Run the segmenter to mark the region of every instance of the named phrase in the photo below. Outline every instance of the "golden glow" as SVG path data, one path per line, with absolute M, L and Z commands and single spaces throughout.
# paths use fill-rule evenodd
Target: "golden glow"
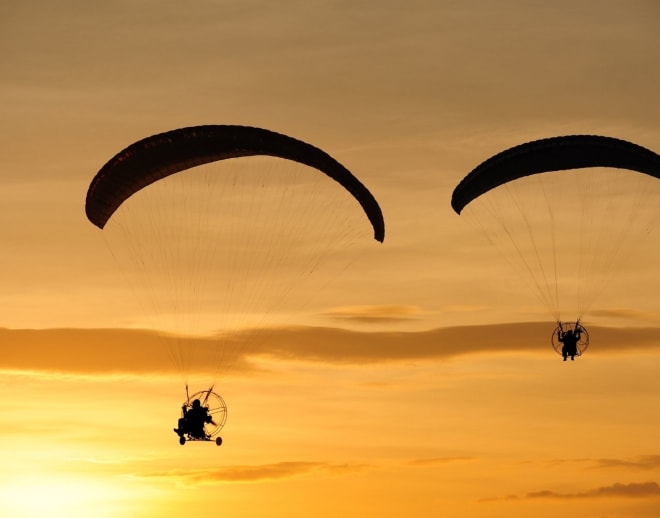
M 467 518 L 657 518 L 660 514 L 660 355 L 659 242 L 656 227 L 634 268 L 622 269 L 584 322 L 594 331 L 589 351 L 580 361 L 563 363 L 549 346 L 550 318 L 526 284 L 450 206 L 451 192 L 460 179 L 483 160 L 516 144 L 555 135 L 594 133 L 619 137 L 660 152 L 659 3 L 491 0 L 333 1 L 320 2 L 226 1 L 56 2 L 0 2 L 0 52 L 2 56 L 0 157 L 0 518 L 178 518 L 192 516 L 232 518 L 422 518 L 439 516 Z M 184 393 L 183 382 L 158 337 L 138 327 L 174 328 L 167 312 L 156 314 L 137 304 L 99 230 L 84 218 L 85 192 L 94 173 L 120 149 L 150 134 L 198 124 L 247 124 L 282 132 L 323 148 L 353 172 L 378 198 L 387 224 L 384 244 L 359 240 L 348 267 L 323 274 L 276 311 L 272 322 L 287 327 L 261 331 L 259 344 L 237 353 L 238 362 L 215 380 L 229 408 L 223 444 L 178 444 L 174 431 Z M 213 289 L 198 325 L 203 331 L 221 326 L 239 307 L 218 316 Z M 199 340 L 201 367 L 190 375 L 194 391 L 209 349 Z
M 88 516 L 121 517 L 121 509 L 113 509 L 113 502 L 122 499 L 127 493 L 126 489 L 91 477 L 61 475 L 55 472 L 26 475 L 18 473 L 6 478 L 0 488 L 0 507 L 4 516 L 35 518 L 46 516 L 57 518 Z

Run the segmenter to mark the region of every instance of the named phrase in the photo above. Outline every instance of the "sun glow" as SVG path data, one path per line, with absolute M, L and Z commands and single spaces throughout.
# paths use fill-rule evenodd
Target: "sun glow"
M 113 504 L 128 497 L 127 490 L 111 482 L 96 480 L 80 476 L 60 476 L 55 474 L 51 476 L 43 474 L 39 476 L 21 477 L 5 480 L 0 488 L 0 514 L 17 518 L 28 518 L 48 516 L 53 518 L 64 517 L 80 517 L 84 516 L 107 517 L 122 516 L 119 506 Z

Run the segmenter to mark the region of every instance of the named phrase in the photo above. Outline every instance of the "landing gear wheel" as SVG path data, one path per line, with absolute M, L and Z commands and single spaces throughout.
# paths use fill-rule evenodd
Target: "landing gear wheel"
M 219 435 L 217 438 L 216 436 L 215 442 L 217 446 L 220 446 L 222 443 L 222 439 Z

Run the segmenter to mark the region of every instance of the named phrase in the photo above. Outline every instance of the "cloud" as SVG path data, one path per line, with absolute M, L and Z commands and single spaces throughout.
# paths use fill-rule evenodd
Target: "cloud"
M 625 468 L 641 470 L 654 470 L 660 468 L 660 455 L 645 455 L 636 457 L 631 460 L 621 459 L 598 459 L 594 462 L 596 463 L 595 468 Z
M 365 306 L 347 306 L 330 309 L 322 315 L 336 320 L 353 321 L 365 323 L 382 323 L 407 321 L 419 318 L 424 312 L 420 307 L 411 305 L 369 305 Z
M 352 463 L 305 462 L 289 461 L 262 465 L 243 465 L 190 470 L 168 470 L 136 473 L 132 476 L 143 478 L 157 478 L 188 486 L 195 485 L 208 485 L 224 483 L 246 483 L 289 478 L 301 476 L 315 472 L 321 472 L 330 474 L 353 473 L 376 467 L 374 464 Z M 412 467 L 433 467 L 458 462 L 473 460 L 473 457 L 460 457 L 445 457 L 423 458 L 409 460 L 406 464 Z
M 423 458 L 410 460 L 408 463 L 409 465 L 419 467 L 432 467 L 457 462 L 474 460 L 474 457 L 468 457 L 459 456 L 455 457 L 443 457 Z
M 251 466 L 246 465 L 194 470 L 176 470 L 139 473 L 134 476 L 149 478 L 159 478 L 172 480 L 185 485 L 200 485 L 239 482 L 256 482 L 264 480 L 284 479 L 302 475 L 316 471 L 322 471 L 332 473 L 350 471 L 357 471 L 365 468 L 365 465 L 357 464 L 336 464 L 321 462 L 281 462 L 271 464 Z
M 635 470 L 637 471 L 654 470 L 660 468 L 660 455 L 653 454 L 641 455 L 625 459 L 609 458 L 588 458 L 552 459 L 544 462 L 551 468 L 559 467 L 563 469 L 563 466 L 576 464 L 583 468 L 592 470 L 609 469 Z M 524 461 L 530 464 L 537 461 Z
M 263 339 L 259 340 L 261 347 L 254 348 L 253 352 L 283 359 L 357 364 L 417 360 L 443 360 L 467 354 L 517 352 L 546 353 L 552 326 L 545 322 L 532 322 L 477 326 L 458 326 L 415 332 L 395 332 L 391 331 L 359 332 L 335 328 L 306 327 L 265 330 Z M 599 353 L 608 353 L 660 347 L 660 328 L 630 328 L 620 329 L 597 327 L 589 327 L 591 342 L 597 344 Z
M 611 309 L 603 309 L 590 311 L 590 314 L 596 317 L 616 318 L 642 322 L 646 322 L 657 323 L 660 319 L 660 313 L 636 310 L 624 308 L 613 308 Z
M 44 371 L 78 375 L 128 373 L 177 373 L 186 357 L 194 357 L 194 370 L 231 368 L 233 372 L 248 372 L 258 368 L 250 360 L 260 356 L 273 359 L 355 365 L 405 361 L 446 360 L 462 355 L 492 353 L 514 353 L 518 352 L 547 354 L 548 341 L 553 325 L 545 322 L 474 326 L 458 326 L 415 332 L 395 332 L 389 331 L 361 332 L 329 327 L 295 327 L 262 329 L 240 336 L 180 338 L 143 330 L 113 329 L 65 329 L 19 330 L 0 329 L 0 345 L 3 351 L 2 369 L 17 371 Z M 660 348 L 660 328 L 610 328 L 589 326 L 592 344 L 597 344 L 598 354 L 617 353 Z M 222 354 L 222 362 L 217 361 L 217 354 Z
M 561 493 L 550 490 L 542 490 L 528 493 L 523 496 L 510 495 L 503 497 L 485 498 L 478 501 L 483 502 L 489 502 L 542 499 L 553 499 L 557 500 L 580 499 L 609 498 L 655 498 L 660 497 L 660 487 L 656 482 L 650 481 L 651 482 L 633 483 L 626 484 L 620 483 L 615 483 L 609 486 L 604 486 L 577 493 Z
M 201 357 L 200 366 L 216 352 L 215 340 L 208 338 L 178 338 L 153 331 L 126 329 L 70 329 L 18 330 L 0 329 L 0 343 L 3 353 L 1 368 L 6 371 L 23 371 L 28 373 L 47 372 L 63 375 L 166 374 L 178 373 L 178 365 L 183 361 L 182 354 Z M 250 369 L 249 364 L 234 350 L 234 356 L 225 359 L 238 369 Z

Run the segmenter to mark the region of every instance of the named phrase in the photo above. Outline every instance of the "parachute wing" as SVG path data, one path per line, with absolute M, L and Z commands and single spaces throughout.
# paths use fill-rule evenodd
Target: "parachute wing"
M 638 145 L 616 138 L 593 135 L 571 135 L 541 139 L 516 146 L 497 154 L 480 164 L 461 181 L 453 192 L 451 203 L 455 212 L 460 214 L 464 207 L 481 195 L 499 186 L 516 179 L 540 173 L 564 170 L 597 167 L 604 167 L 634 170 L 660 179 L 660 155 Z
M 346 168 L 325 152 L 309 144 L 291 137 L 261 128 L 231 125 L 208 125 L 178 129 L 152 136 L 134 143 L 116 155 L 102 167 L 90 184 L 86 200 L 86 213 L 89 220 L 99 228 L 103 228 L 112 215 L 124 201 L 141 189 L 161 179 L 178 172 L 211 162 L 233 158 L 260 155 L 266 155 L 298 162 L 316 169 L 338 182 L 359 202 L 373 228 L 375 239 L 381 243 L 384 239 L 384 223 L 381 210 L 376 200 L 366 187 Z

